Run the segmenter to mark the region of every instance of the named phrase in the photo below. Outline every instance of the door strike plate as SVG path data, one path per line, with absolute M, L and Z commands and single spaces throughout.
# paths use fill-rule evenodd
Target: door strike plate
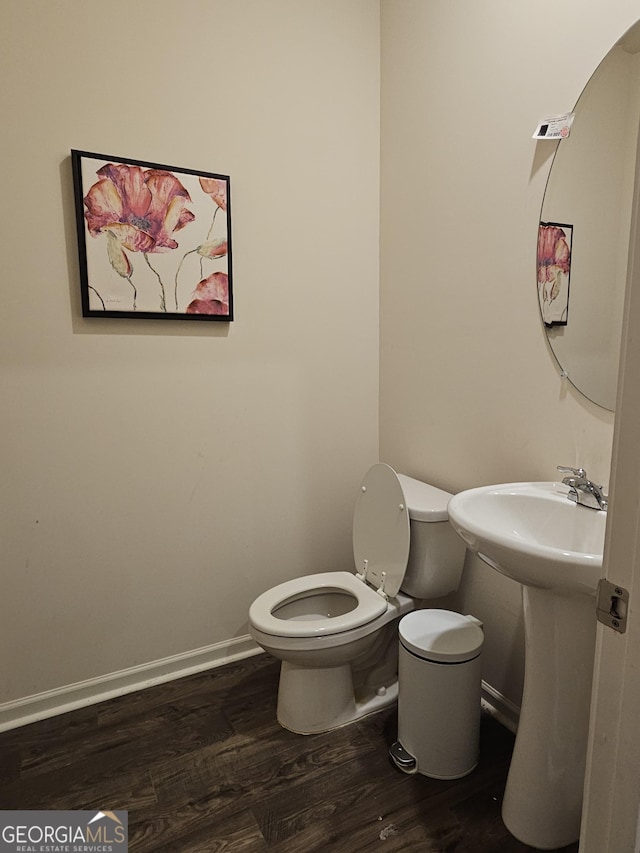
M 625 633 L 627 625 L 627 616 L 629 597 L 629 592 L 624 588 L 605 579 L 601 579 L 598 586 L 597 599 L 597 619 L 605 625 L 620 633 Z

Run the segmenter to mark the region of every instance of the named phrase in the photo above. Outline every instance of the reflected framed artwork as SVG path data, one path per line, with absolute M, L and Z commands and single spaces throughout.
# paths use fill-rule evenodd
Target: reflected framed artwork
M 573 225 L 551 222 L 540 222 L 538 236 L 537 263 L 538 296 L 543 323 L 547 326 L 568 325 L 569 295 L 573 231 Z
M 75 150 L 71 150 L 80 268 L 82 311 L 84 317 L 198 320 L 231 322 L 233 318 L 230 176 Z

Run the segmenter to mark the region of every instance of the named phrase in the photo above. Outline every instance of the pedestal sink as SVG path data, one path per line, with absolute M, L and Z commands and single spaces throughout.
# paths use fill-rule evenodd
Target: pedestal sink
M 571 844 L 579 838 L 596 628 L 595 594 L 602 571 L 602 557 L 607 513 L 577 505 L 568 498 L 569 487 L 555 482 L 501 484 L 468 490 L 453 497 L 448 505 L 450 522 L 469 548 L 491 567 L 523 585 L 526 656 L 524 690 L 516 740 L 503 802 L 502 817 L 511 834 L 527 845 L 548 850 Z

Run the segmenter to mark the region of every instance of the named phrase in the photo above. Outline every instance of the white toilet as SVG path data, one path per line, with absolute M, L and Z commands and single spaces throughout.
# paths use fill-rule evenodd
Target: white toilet
M 364 478 L 354 511 L 353 540 L 356 574 L 342 571 L 309 575 L 280 584 L 259 596 L 249 608 L 249 634 L 270 654 L 282 661 L 278 696 L 277 719 L 284 728 L 303 734 L 328 731 L 385 707 L 397 700 L 398 620 L 416 607 L 416 600 L 439 598 L 458 589 L 466 547 L 448 523 L 447 505 L 451 494 L 396 472 L 382 462 L 371 467 Z

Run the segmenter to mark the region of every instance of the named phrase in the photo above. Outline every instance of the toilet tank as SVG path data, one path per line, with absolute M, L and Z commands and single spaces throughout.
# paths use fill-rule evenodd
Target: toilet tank
M 442 597 L 458 589 L 462 573 L 465 555 L 465 545 L 449 523 L 447 506 L 452 494 L 402 474 L 398 474 L 410 518 L 410 547 L 408 564 L 400 590 L 415 598 L 430 599 Z

